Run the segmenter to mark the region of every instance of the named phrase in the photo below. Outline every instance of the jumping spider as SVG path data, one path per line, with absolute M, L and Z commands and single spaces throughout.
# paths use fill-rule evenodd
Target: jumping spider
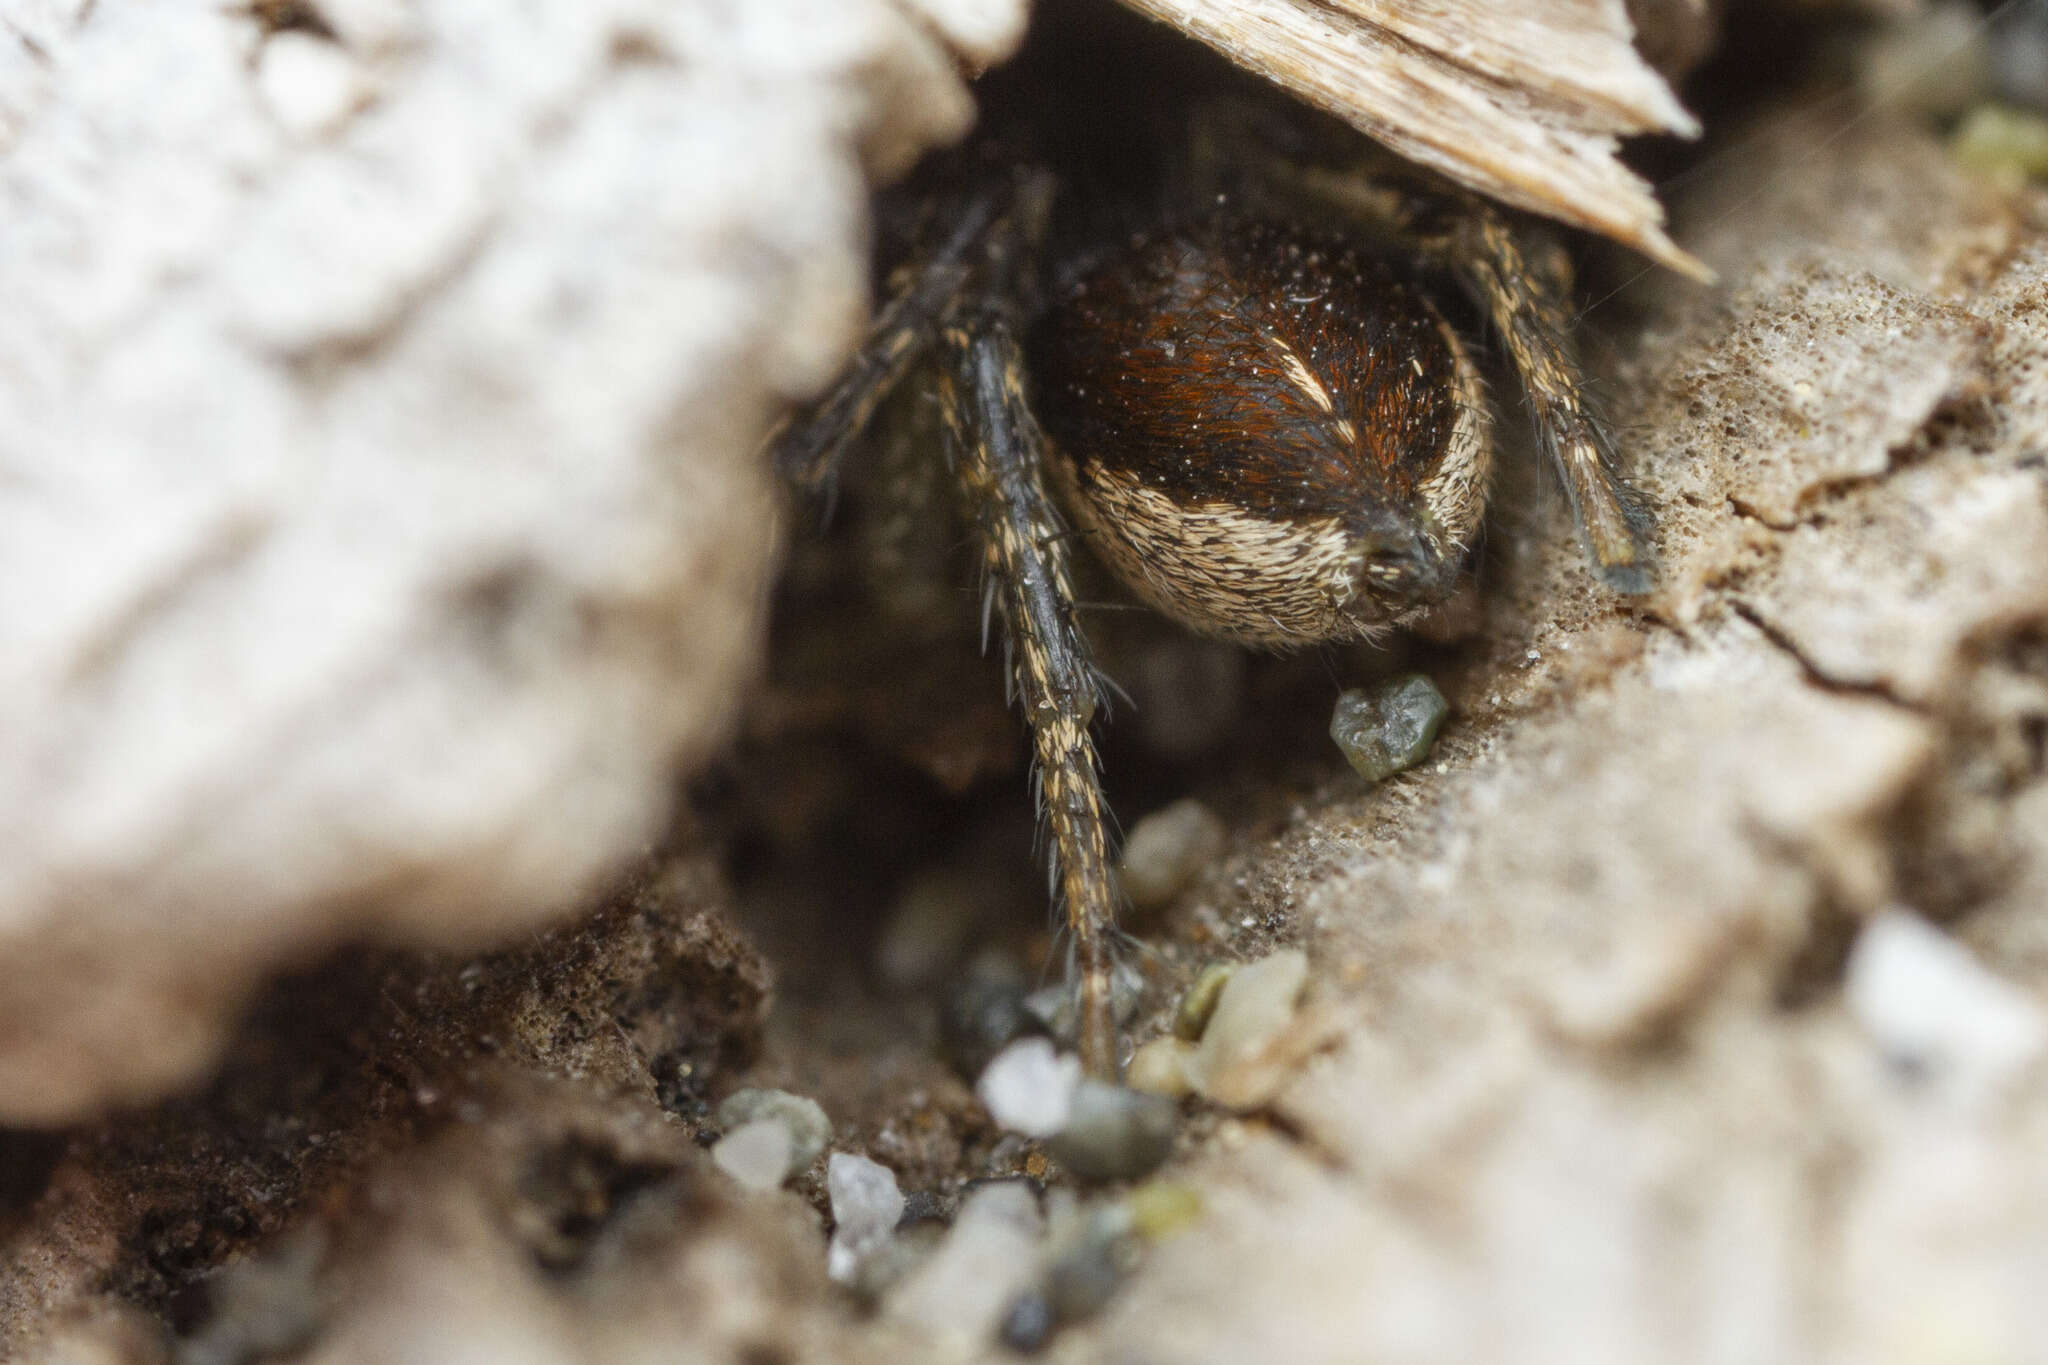
M 934 162 L 881 205 L 885 234 L 909 242 L 870 337 L 830 391 L 785 427 L 775 446 L 780 470 L 799 490 L 828 491 L 848 446 L 894 388 L 928 374 L 943 407 L 951 467 L 982 547 L 984 644 L 991 616 L 1000 623 L 1011 692 L 1032 732 L 1037 803 L 1049 831 L 1048 876 L 1070 938 L 1079 1052 L 1091 1074 L 1114 1078 L 1118 1060 L 1110 994 L 1115 889 L 1092 724 L 1105 689 L 1077 620 L 1070 547 L 1084 542 L 1139 599 L 1195 631 L 1271 651 L 1376 636 L 1419 618 L 1453 591 L 1481 528 L 1496 443 L 1479 369 L 1435 291 L 1454 285 L 1498 339 L 1597 574 L 1618 593 L 1642 593 L 1652 578 L 1650 512 L 1622 475 L 1588 400 L 1568 332 L 1569 266 L 1541 229 L 1382 153 L 1358 135 L 1198 64 L 1195 80 L 1146 68 L 1104 61 L 1095 84 L 1050 95 L 1026 66 L 1008 98 L 991 91 L 980 139 Z

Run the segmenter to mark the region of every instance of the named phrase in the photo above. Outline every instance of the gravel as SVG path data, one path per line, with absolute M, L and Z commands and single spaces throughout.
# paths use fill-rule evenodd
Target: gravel
M 776 1188 L 801 1165 L 793 1160 L 794 1148 L 789 1127 L 776 1119 L 758 1119 L 731 1130 L 712 1147 L 711 1154 L 716 1165 L 747 1189 L 767 1190 Z
M 1182 892 L 1222 848 L 1227 834 L 1222 821 L 1200 801 L 1189 797 L 1138 819 L 1129 834 L 1120 863 L 1121 886 L 1135 907 L 1143 911 L 1166 905 Z
M 1078 1057 L 1057 1054 L 1050 1040 L 1043 1038 L 1027 1038 L 1011 1045 L 990 1062 L 976 1083 L 976 1093 L 997 1123 L 1010 1131 L 1038 1138 L 1053 1136 L 1068 1123 L 1080 1074 Z
M 833 1218 L 836 1224 L 828 1255 L 828 1275 L 841 1284 L 854 1282 L 863 1261 L 886 1246 L 904 1210 L 905 1200 L 892 1170 L 858 1154 L 834 1152 L 828 1162 L 827 1185 Z
M 933 1335 L 978 1347 L 998 1331 L 1006 1308 L 1035 1276 L 1044 1224 L 1033 1189 L 1024 1181 L 1006 1180 L 979 1185 L 966 1198 L 951 1232 L 927 1260 L 908 1275 L 884 1298 L 884 1313 L 893 1319 L 919 1327 Z
M 1330 735 L 1354 770 L 1368 782 L 1379 782 L 1420 762 L 1430 749 L 1449 708 L 1435 684 L 1420 674 L 1399 677 L 1370 689 L 1350 689 L 1339 695 L 1330 726 Z
M 946 1061 L 960 1076 L 971 1081 L 979 1076 L 999 1052 L 1021 1037 L 1045 1032 L 1045 1024 L 1027 1007 L 1028 991 L 1013 969 L 1004 970 L 985 963 L 970 968 L 945 996 L 939 1016 L 940 1049 Z
M 1171 1152 L 1177 1127 L 1177 1109 L 1172 1100 L 1084 1077 L 1073 1090 L 1070 1119 L 1048 1142 L 1048 1150 L 1069 1172 L 1084 1180 L 1108 1181 L 1138 1178 L 1156 1169 Z
M 788 1136 L 790 1165 L 785 1177 L 809 1166 L 831 1144 L 832 1124 L 821 1106 L 809 1098 L 778 1089 L 747 1088 L 736 1091 L 720 1104 L 717 1111 L 718 1122 L 731 1136 L 739 1128 L 763 1121 L 771 1122 L 784 1129 Z
M 1297 1004 L 1308 977 L 1308 958 L 1300 949 L 1283 949 L 1265 958 L 1240 966 L 1223 986 L 1196 1053 L 1189 1059 L 1189 1074 L 1196 1090 L 1211 1101 L 1236 1109 L 1253 1109 L 1267 1102 L 1286 1079 L 1286 1070 L 1273 1064 L 1270 1053 L 1294 1025 Z
M 1195 1051 L 1195 1045 L 1178 1037 L 1167 1036 L 1149 1040 L 1136 1050 L 1126 1066 L 1125 1082 L 1132 1089 L 1177 1100 L 1192 1092 L 1193 1086 L 1188 1074 L 1188 1065 Z
M 1172 1030 L 1176 1037 L 1191 1042 L 1199 1040 L 1215 1010 L 1222 989 L 1236 969 L 1236 963 L 1210 963 L 1203 967 L 1183 995 L 1177 1007 Z

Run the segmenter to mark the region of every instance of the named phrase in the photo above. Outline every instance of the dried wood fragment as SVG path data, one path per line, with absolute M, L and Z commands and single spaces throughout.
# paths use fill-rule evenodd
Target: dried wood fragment
M 1697 134 L 1698 124 L 1632 46 L 1632 29 L 1621 0 L 1423 0 L 1125 0 L 1130 7 L 1186 33 L 1416 162 L 1501 201 L 1612 237 L 1683 273 L 1705 278 L 1705 266 L 1670 240 L 1650 186 L 1615 159 L 1619 137 L 1646 133 Z

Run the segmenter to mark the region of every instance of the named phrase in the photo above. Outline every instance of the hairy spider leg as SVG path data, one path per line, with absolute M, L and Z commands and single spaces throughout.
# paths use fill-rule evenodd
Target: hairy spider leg
M 1620 593 L 1648 593 L 1654 583 L 1653 518 L 1646 499 L 1625 478 L 1608 431 L 1592 406 L 1569 330 L 1570 269 L 1558 244 L 1521 233 L 1506 215 L 1486 203 L 1465 197 L 1434 249 L 1485 311 L 1521 381 L 1541 446 L 1559 475 L 1586 553 L 1604 583 Z
M 1049 833 L 1048 876 L 1070 938 L 1070 971 L 1077 993 L 1077 1047 L 1089 1074 L 1114 1080 L 1119 1065 L 1111 996 L 1114 901 L 1106 808 L 1090 726 L 1100 700 L 1099 676 L 1078 625 L 1064 529 L 1044 484 L 1044 438 L 1024 393 L 1023 352 L 1008 310 L 1023 284 L 1030 248 L 1042 232 L 1052 190 L 1050 178 L 1036 171 L 990 180 L 969 197 L 942 240 L 903 272 L 908 283 L 883 307 L 866 342 L 828 392 L 772 435 L 777 470 L 794 486 L 812 493 L 829 487 L 852 439 L 865 429 L 880 403 L 936 343 L 943 402 L 954 458 L 983 549 L 985 603 L 1003 618 L 1008 687 L 1021 704 L 1033 738 L 1036 801 Z
M 1114 895 L 1098 755 L 1089 729 L 1101 695 L 1086 639 L 1077 625 L 1065 529 L 1045 486 L 1045 438 L 1026 398 L 1022 349 L 1012 321 L 994 304 L 942 332 L 944 407 L 953 439 L 954 456 L 984 550 L 985 585 L 1004 624 L 1010 685 L 1032 733 L 1038 807 L 1050 833 L 1047 868 L 1070 938 L 1070 972 L 1077 995 L 1077 1047 L 1089 1074 L 1114 1080 L 1118 1064 L 1111 994 Z
M 1014 196 L 1014 186 L 993 182 L 968 199 L 946 235 L 921 258 L 913 261 L 901 273 L 909 282 L 883 306 L 861 347 L 822 396 L 790 416 L 770 434 L 776 469 L 792 486 L 811 494 L 828 489 L 851 440 L 866 429 L 878 406 L 932 346 L 940 329 L 965 297 L 989 238 L 1002 222 Z

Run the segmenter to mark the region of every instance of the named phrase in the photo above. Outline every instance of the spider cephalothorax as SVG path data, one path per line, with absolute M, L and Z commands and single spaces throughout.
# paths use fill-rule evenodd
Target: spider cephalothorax
M 1468 348 L 1430 290 L 1451 283 L 1494 332 L 1601 578 L 1625 592 L 1648 586 L 1650 521 L 1589 411 L 1564 322 L 1569 275 L 1560 252 L 1527 223 L 1380 155 L 1353 135 L 1194 81 L 1155 90 L 1139 70 L 1107 64 L 1098 85 L 1125 97 L 1120 112 L 1087 95 L 1019 101 L 1028 116 L 922 174 L 901 221 L 914 239 L 870 339 L 830 392 L 780 437 L 778 462 L 799 488 L 826 487 L 845 447 L 906 375 L 932 372 L 951 438 L 950 463 L 980 540 L 988 611 L 1002 623 L 1013 692 L 1030 727 L 1053 881 L 1074 948 L 1079 1050 L 1096 1073 L 1118 1069 L 1109 993 L 1113 884 L 1094 740 L 1099 680 L 1078 621 L 1068 554 L 1083 542 L 1140 598 L 1199 632 L 1280 649 L 1373 635 L 1424 613 L 1454 588 L 1482 523 L 1494 446 L 1488 407 Z M 1065 115 L 1064 132 L 1042 127 L 1046 110 Z

